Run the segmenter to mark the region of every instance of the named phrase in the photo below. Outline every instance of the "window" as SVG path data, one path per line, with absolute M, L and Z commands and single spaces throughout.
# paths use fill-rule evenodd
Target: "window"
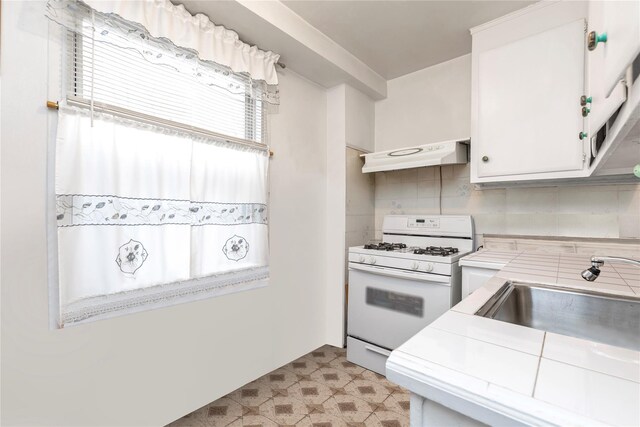
M 177 47 L 167 40 L 155 40 L 135 26 L 121 21 L 116 24 L 111 20 L 100 18 L 95 20 L 95 33 L 88 17 L 84 19 L 81 32 L 68 31 L 69 65 L 67 88 L 70 99 L 87 103 L 92 99 L 97 103 L 120 108 L 157 118 L 214 132 L 231 137 L 264 143 L 264 135 L 262 89 L 246 75 L 234 73 L 226 67 L 199 60 L 195 52 Z M 131 33 L 139 33 L 138 40 L 132 39 Z
M 264 121 L 266 105 L 274 95 L 264 81 L 255 81 L 246 73 L 234 73 L 230 68 L 200 59 L 195 51 L 174 45 L 168 38 L 153 38 L 145 28 L 114 15 L 99 13 L 81 2 L 63 0 L 48 16 L 67 28 L 63 51 L 65 68 L 62 83 L 67 100 L 60 105 L 56 140 L 55 191 L 58 282 L 60 301 L 60 326 L 200 298 L 264 286 L 268 280 L 268 151 Z M 156 3 L 133 2 L 131 7 L 155 7 Z

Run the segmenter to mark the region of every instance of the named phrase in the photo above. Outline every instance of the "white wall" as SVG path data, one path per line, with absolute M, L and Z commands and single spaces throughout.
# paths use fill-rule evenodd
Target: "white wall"
M 3 88 L 1 103 L 2 252 L 1 425 L 117 426 L 163 425 L 327 342 L 326 306 L 317 302 L 325 300 L 325 251 L 327 166 L 326 133 L 326 91 L 288 71 L 281 77 L 279 113 L 270 119 L 274 156 L 271 166 L 271 284 L 267 288 L 120 317 L 61 330 L 48 329 L 47 260 L 45 220 L 47 120 L 55 120 L 55 112 L 44 107 L 47 96 L 47 26 L 43 1 L 2 2 L 1 67 Z
M 474 217 L 478 241 L 483 233 L 500 234 L 550 235 L 589 237 L 640 237 L 640 184 L 600 186 L 555 186 L 539 188 L 516 188 L 485 190 L 475 190 L 469 179 L 469 164 L 442 167 L 442 214 L 469 214 Z M 471 69 L 470 54 L 390 81 L 388 87 L 388 99 L 376 102 L 376 150 L 392 149 L 442 140 L 468 137 L 470 127 Z M 375 174 L 376 237 L 381 238 L 382 218 L 387 214 L 437 214 L 440 210 L 440 183 L 438 166 Z
M 326 275 L 327 297 L 325 301 L 328 315 L 327 320 L 327 330 L 331 331 L 327 341 L 334 345 L 342 346 L 344 341 L 344 303 L 345 299 L 344 282 L 345 256 L 344 258 L 346 218 L 346 191 L 345 187 L 346 167 L 345 153 L 346 147 L 346 125 L 345 121 L 346 113 L 346 85 L 343 84 L 327 90 L 327 189 L 326 198 L 327 202 L 326 219 L 327 223 L 326 236 Z
M 371 152 L 375 151 L 374 141 L 375 119 L 375 104 L 373 100 L 366 95 L 350 86 L 346 84 L 345 89 L 345 106 L 346 144 L 351 147 L 367 152 Z
M 381 151 L 408 147 L 445 140 L 469 138 L 470 134 L 471 58 L 470 54 L 388 81 L 388 97 L 375 103 L 375 150 Z
M 369 192 L 361 197 L 357 194 L 358 188 L 353 193 L 348 187 L 349 183 L 357 185 L 362 178 L 354 177 L 354 172 L 362 175 L 357 151 L 347 147 L 354 147 L 358 150 L 373 151 L 374 133 L 374 102 L 366 95 L 346 84 L 342 84 L 327 90 L 327 232 L 326 236 L 327 262 L 327 316 L 328 343 L 335 345 L 343 345 L 345 334 L 344 330 L 345 320 L 344 306 L 345 300 L 345 274 L 347 262 L 346 251 L 349 245 L 354 243 L 354 234 L 349 234 L 349 230 L 366 230 L 373 235 L 373 182 L 364 180 L 359 189 L 367 191 L 367 182 L 369 182 Z M 358 215 L 367 222 L 355 226 L 353 215 Z
M 346 236 L 345 259 L 348 257 L 348 247 L 364 245 L 375 238 L 375 183 L 374 174 L 367 173 L 367 174 L 362 173 L 362 168 L 365 161 L 360 157 L 361 152 L 351 148 L 346 148 Z M 349 271 L 345 268 L 346 275 Z

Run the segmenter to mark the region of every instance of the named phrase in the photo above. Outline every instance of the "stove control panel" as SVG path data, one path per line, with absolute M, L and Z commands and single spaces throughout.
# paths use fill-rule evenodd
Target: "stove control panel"
M 409 218 L 407 221 L 407 228 L 419 228 L 436 229 L 440 228 L 440 218 Z
M 411 269 L 415 271 L 419 271 L 432 272 L 434 269 L 434 264 L 432 263 L 426 263 L 414 261 L 411 265 Z

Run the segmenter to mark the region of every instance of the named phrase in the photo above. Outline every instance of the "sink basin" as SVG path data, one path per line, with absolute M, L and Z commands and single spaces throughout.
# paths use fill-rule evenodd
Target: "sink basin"
M 509 281 L 488 301 L 475 314 L 480 316 L 546 331 L 640 351 L 640 297 L 620 296 L 596 292 Z

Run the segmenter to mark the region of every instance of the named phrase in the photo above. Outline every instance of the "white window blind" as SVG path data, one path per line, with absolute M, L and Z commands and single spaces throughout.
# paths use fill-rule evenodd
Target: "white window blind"
M 132 24 L 108 15 L 93 12 L 86 6 L 79 4 L 79 8 L 87 8 L 85 12 L 74 17 L 77 21 L 67 32 L 67 45 L 69 60 L 67 64 L 65 87 L 69 100 L 90 104 L 93 100 L 94 108 L 115 107 L 173 123 L 191 127 L 242 140 L 265 143 L 265 97 L 269 96 L 263 82 L 254 81 L 246 74 L 233 72 L 226 67 L 199 59 L 196 52 L 173 45 L 169 40 L 152 38 L 142 29 Z

